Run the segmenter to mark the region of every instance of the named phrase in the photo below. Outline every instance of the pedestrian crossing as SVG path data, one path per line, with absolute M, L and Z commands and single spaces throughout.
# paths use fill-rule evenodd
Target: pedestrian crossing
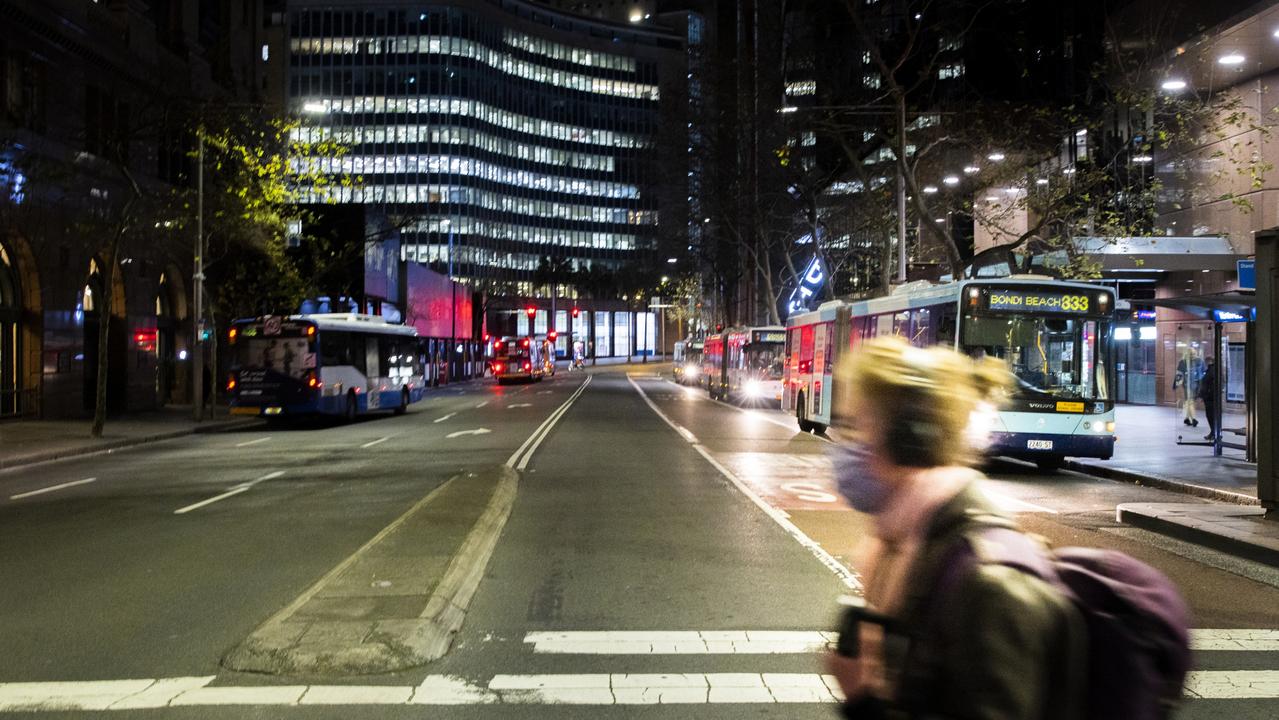
M 507 640 L 492 637 L 464 652 L 483 654 L 500 652 L 503 658 L 535 669 L 538 656 L 577 656 L 650 670 L 664 663 L 684 665 L 681 672 L 500 673 L 477 676 L 426 674 L 415 684 L 359 685 L 222 685 L 216 676 L 203 676 L 71 682 L 32 682 L 0 683 L 0 712 L 82 711 L 121 711 L 202 706 L 268 707 L 401 705 L 408 706 L 507 705 L 565 705 L 608 706 L 728 704 L 814 706 L 840 701 L 836 680 L 817 671 L 820 655 L 836 640 L 833 632 L 816 630 L 677 630 L 673 631 L 534 631 Z M 1277 629 L 1199 629 L 1192 631 L 1192 646 L 1196 653 L 1214 653 L 1215 665 L 1222 665 L 1221 657 L 1250 659 L 1248 670 L 1197 670 L 1188 677 L 1185 695 L 1191 701 L 1279 699 L 1279 670 L 1257 669 L 1272 663 L 1256 661 L 1255 652 L 1278 661 L 1279 633 Z M 772 672 L 780 666 L 768 656 L 783 656 L 791 669 L 810 660 L 813 672 Z M 715 671 L 727 656 L 739 656 L 735 672 Z M 687 671 L 691 656 L 702 656 L 700 672 Z M 514 653 L 497 645 L 519 642 Z M 740 671 L 744 660 L 758 672 Z

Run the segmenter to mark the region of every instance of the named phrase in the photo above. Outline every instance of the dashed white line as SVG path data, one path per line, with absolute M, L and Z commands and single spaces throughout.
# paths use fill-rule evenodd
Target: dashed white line
M 31 491 L 15 494 L 10 496 L 10 500 L 16 500 L 52 492 L 66 488 L 95 482 L 97 478 L 91 477 L 85 479 L 63 483 Z
M 481 435 L 490 433 L 491 431 L 486 428 L 475 428 L 477 429 L 472 429 L 454 432 L 447 435 L 445 439 L 453 439 L 464 436 L 475 435 Z
M 484 401 L 479 403 L 474 407 L 477 409 L 482 408 L 489 404 L 489 401 Z
M 532 407 L 532 403 L 518 403 L 512 404 L 507 406 L 507 409 L 514 409 L 528 407 Z
M 458 413 L 450 413 L 445 415 L 434 420 L 433 423 L 438 423 L 443 422 L 455 416 Z
M 247 491 L 259 483 L 279 477 L 283 475 L 284 471 L 275 471 L 254 480 L 240 484 L 221 494 L 197 503 L 189 505 L 174 511 L 174 514 L 185 514 Z
M 363 450 L 377 445 L 387 441 L 390 439 L 390 436 L 385 436 L 380 438 L 366 443 L 360 446 Z
M 235 447 L 239 448 L 246 447 L 258 444 L 269 441 L 272 437 L 268 436 L 249 441 L 242 442 L 235 445 Z

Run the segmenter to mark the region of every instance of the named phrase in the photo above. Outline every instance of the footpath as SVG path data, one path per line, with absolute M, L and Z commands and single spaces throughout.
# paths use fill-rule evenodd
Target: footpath
M 1130 503 L 1117 506 L 1116 515 L 1118 521 L 1279 568 L 1279 519 L 1264 519 L 1265 512 L 1257 500 L 1257 465 L 1245 461 L 1243 450 L 1224 448 L 1222 456 L 1216 458 L 1204 437 L 1208 432 L 1206 420 L 1200 416 L 1198 426 L 1185 425 L 1181 411 L 1171 407 L 1143 406 L 1118 406 L 1116 413 L 1118 442 L 1111 460 L 1073 460 L 1065 467 L 1082 473 L 1164 489 L 1200 498 L 1200 502 L 1170 503 Z M 1243 444 L 1242 418 L 1228 416 L 1223 419 L 1223 441 Z
M 47 461 L 116 450 L 147 443 L 170 439 L 201 432 L 215 432 L 259 422 L 256 418 L 231 418 L 225 408 L 215 408 L 214 414 L 199 422 L 195 421 L 191 406 L 171 406 L 159 410 L 133 413 L 108 418 L 101 438 L 93 438 L 90 433 L 92 422 L 88 420 L 17 420 L 0 422 L 0 471 Z

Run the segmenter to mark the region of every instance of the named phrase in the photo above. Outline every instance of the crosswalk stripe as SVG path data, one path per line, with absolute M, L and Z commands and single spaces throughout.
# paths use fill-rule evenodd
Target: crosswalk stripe
M 747 630 L 725 631 L 686 631 L 582 631 L 530 632 L 525 635 L 524 643 L 533 645 L 534 653 L 544 654 L 629 655 L 678 654 L 794 654 L 820 652 L 837 640 L 836 633 L 823 631 L 761 631 Z M 1193 629 L 1191 633 L 1191 648 L 1195 651 L 1232 651 L 1279 652 L 1279 630 L 1265 629 Z
M 653 655 L 658 654 L 802 654 L 822 651 L 837 639 L 836 633 L 812 631 L 568 631 L 564 632 L 532 632 L 525 635 L 524 642 L 533 645 L 534 653 L 545 654 Z
M 424 705 L 534 704 L 549 705 L 747 704 L 756 703 L 781 704 L 835 703 L 840 697 L 837 682 L 830 676 L 811 673 L 736 673 L 546 674 L 497 674 L 486 685 L 451 676 L 430 674 L 418 685 L 209 686 L 215 676 L 97 681 L 0 683 L 0 712 L 20 711 L 41 712 L 133 710 L 185 706 Z M 1194 700 L 1279 699 L 1279 670 L 1241 670 L 1237 671 L 1195 671 L 1188 677 L 1185 696 Z

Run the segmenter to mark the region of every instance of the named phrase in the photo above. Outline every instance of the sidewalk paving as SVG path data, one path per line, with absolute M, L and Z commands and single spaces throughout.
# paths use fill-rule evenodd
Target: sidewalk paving
M 1182 425 L 1182 413 L 1177 408 L 1160 406 L 1120 406 L 1116 408 L 1117 438 L 1114 456 L 1109 460 L 1078 459 L 1069 461 L 1065 467 L 1086 473 L 1181 492 L 1216 501 L 1256 506 L 1257 465 L 1245 461 L 1243 451 L 1224 447 L 1222 457 L 1213 457 L 1211 446 L 1178 443 L 1197 442 L 1206 443 L 1202 436 L 1208 432 L 1206 421 L 1201 417 L 1198 428 Z M 1232 428 L 1244 425 L 1241 417 L 1225 416 L 1223 427 Z M 1222 439 L 1242 444 L 1243 437 L 1227 431 Z
M 156 441 L 174 438 L 198 432 L 212 432 L 257 422 L 256 418 L 230 418 L 224 408 L 217 408 L 215 416 L 198 423 L 193 419 L 191 406 L 171 406 L 159 410 L 133 413 L 108 418 L 101 438 L 91 438 L 91 420 L 19 420 L 0 423 L 0 470 L 63 458 L 113 450 Z
M 1264 508 L 1220 503 L 1132 503 L 1119 505 L 1116 511 L 1117 521 L 1218 550 L 1226 553 L 1279 568 L 1279 520 L 1264 519 Z

